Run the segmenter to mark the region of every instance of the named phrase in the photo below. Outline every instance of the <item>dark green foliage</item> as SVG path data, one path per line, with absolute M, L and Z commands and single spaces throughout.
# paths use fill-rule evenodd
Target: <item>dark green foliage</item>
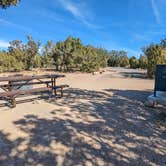
M 20 71 L 22 69 L 19 62 L 17 61 L 15 57 L 14 57 L 10 54 L 6 52 L 0 52 L 0 70 L 1 72 L 8 71 Z
M 16 6 L 19 2 L 21 0 L 0 0 L 0 6 L 2 9 L 6 9 L 8 7 L 12 5 Z
M 134 56 L 133 56 L 129 59 L 130 67 L 130 68 L 134 69 L 139 68 L 139 63 L 138 59 Z
M 18 70 L 16 71 L 24 70 L 28 70 L 34 68 L 38 68 L 42 67 L 46 68 L 55 67 L 59 71 L 73 71 L 78 70 L 87 72 L 91 72 L 96 71 L 107 66 L 107 63 L 109 66 L 113 66 L 130 67 L 136 68 L 134 64 L 129 64 L 129 60 L 125 51 L 116 51 L 114 50 L 110 52 L 102 48 L 98 48 L 88 45 L 89 46 L 84 46 L 79 38 L 75 38 L 70 36 L 64 41 L 60 41 L 55 44 L 51 41 L 47 42 L 39 52 L 40 44 L 39 40 L 36 42 L 31 36 L 27 36 L 27 43 L 24 44 L 22 41 L 16 40 L 11 42 L 7 52 L 1 52 L 1 58 L 3 62 L 1 65 L 1 71 L 9 71 Z M 138 68 L 138 63 L 137 66 Z
M 113 51 L 109 52 L 108 63 L 109 66 L 116 67 L 128 67 L 129 65 L 129 60 L 127 54 L 127 52 L 122 50 L 122 51 L 111 50 Z
M 70 36 L 63 42 L 57 42 L 53 50 L 53 57 L 55 65 L 57 70 L 62 70 L 66 71 L 79 70 L 89 72 L 99 70 L 100 67 L 106 67 L 107 65 L 107 51 L 101 48 L 97 48 L 90 46 L 84 46 L 79 38 L 74 38 Z
M 24 57 L 26 57 L 25 54 L 25 45 L 21 42 L 23 41 L 15 40 L 11 42 L 10 41 L 10 45 L 8 49 L 8 55 L 9 55 L 13 58 L 15 59 L 17 65 L 16 65 L 18 69 L 16 69 L 16 70 L 20 69 L 19 70 L 25 69 L 26 58 Z
M 120 67 L 128 67 L 129 65 L 129 60 L 127 56 L 126 55 L 122 55 L 124 56 L 121 56 L 120 61 Z
M 108 64 L 108 66 L 116 67 L 120 66 L 120 55 L 119 51 L 113 50 L 109 53 Z
M 134 69 L 139 68 L 143 69 L 147 69 L 147 57 L 145 56 L 140 56 L 139 60 L 134 56 L 130 58 L 128 58 L 127 53 L 128 52 L 122 51 L 111 50 L 113 51 L 109 52 L 108 57 L 108 66 L 117 67 L 129 67 Z
M 34 68 L 41 67 L 41 57 L 38 52 L 40 43 L 39 42 L 35 42 L 32 37 L 28 36 L 27 37 L 28 41 L 27 44 L 23 44 L 22 41 L 16 40 L 10 42 L 10 45 L 8 49 L 8 52 L 1 51 L 0 54 L 0 59 L 1 63 L 0 65 L 1 71 L 20 71 L 22 70 Z
M 42 67 L 46 67 L 45 68 L 49 67 L 53 67 L 54 63 L 53 54 L 54 45 L 52 41 L 48 41 L 44 47 L 43 46 L 42 52 L 41 63 Z
M 40 43 L 41 42 L 35 42 L 33 38 L 31 36 L 27 36 L 28 41 L 26 45 L 25 46 L 25 57 L 26 65 L 26 69 L 30 69 L 36 67 L 36 62 L 35 63 L 36 57 L 38 60 L 41 59 L 36 56 L 40 56 L 38 54 Z M 39 61 L 37 64 L 38 64 L 37 67 L 39 67 Z
M 60 41 L 55 44 L 54 45 L 52 41 L 48 41 L 45 45 L 41 51 L 39 51 L 40 43 L 35 41 L 34 40 L 31 36 L 27 36 L 27 43 L 25 44 L 24 45 L 22 41 L 16 40 L 10 42 L 10 45 L 8 49 L 8 52 L 0 52 L 0 62 L 1 68 L 0 66 L 1 71 L 13 71 L 28 70 L 32 68 L 37 68 L 42 67 L 46 68 L 53 67 L 60 71 L 71 71 L 78 70 L 88 72 L 99 70 L 99 68 L 107 66 L 108 52 L 105 50 L 101 48 L 96 48 L 92 46 L 84 46 L 79 38 L 74 38 L 70 36 L 64 41 Z M 38 53 L 40 52 L 41 54 Z
M 166 52 L 163 46 L 165 45 L 163 43 L 162 45 L 156 44 L 151 44 L 150 46 L 143 49 L 144 52 L 147 57 L 148 62 L 147 65 L 147 73 L 148 77 L 153 78 L 155 74 L 155 70 L 156 64 L 166 64 Z
M 47 68 L 54 67 L 60 71 L 74 71 L 78 70 L 87 72 L 91 72 L 96 71 L 107 66 L 123 67 L 138 68 L 147 69 L 149 78 L 154 76 L 155 68 L 156 64 L 166 64 L 166 39 L 162 40 L 160 44 L 156 45 L 157 44 L 151 44 L 150 46 L 143 49 L 145 56 L 142 56 L 138 59 L 135 57 L 128 58 L 126 51 L 118 51 L 114 50 L 110 52 L 102 48 L 98 48 L 88 45 L 89 46 L 84 46 L 79 38 L 75 38 L 70 36 L 64 41 L 60 41 L 55 44 L 51 41 L 48 41 L 43 47 L 40 52 L 40 42 L 34 40 L 31 36 L 27 36 L 27 43 L 23 43 L 22 41 L 16 40 L 12 41 L 9 46 L 8 51 L 0 51 L 0 71 L 15 71 L 28 70 L 32 68 L 38 68 L 42 67 Z
M 139 59 L 139 68 L 143 69 L 147 69 L 147 67 L 148 61 L 146 56 L 141 55 Z
M 98 56 L 94 48 L 89 46 L 87 46 L 83 48 L 83 52 L 82 57 L 83 58 L 81 64 L 80 68 L 81 70 L 82 71 L 91 72 L 99 70 L 100 66 L 100 62 L 98 61 L 98 57 L 96 56 Z

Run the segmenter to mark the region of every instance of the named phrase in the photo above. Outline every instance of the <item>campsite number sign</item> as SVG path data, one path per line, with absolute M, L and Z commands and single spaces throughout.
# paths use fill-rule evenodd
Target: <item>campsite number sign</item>
M 166 91 L 166 65 L 157 65 L 156 68 L 155 84 L 154 96 L 156 96 L 156 91 Z

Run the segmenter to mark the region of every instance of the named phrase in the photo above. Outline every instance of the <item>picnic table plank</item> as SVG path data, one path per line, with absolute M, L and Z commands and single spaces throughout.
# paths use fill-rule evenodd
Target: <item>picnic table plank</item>
M 12 76 L 8 77 L 10 76 L 6 77 L 0 77 L 0 82 L 7 81 L 15 82 L 16 81 L 27 81 L 37 79 L 41 79 L 54 78 L 65 77 L 65 75 L 38 75 L 34 76 Z
M 13 97 L 19 95 L 28 94 L 40 92 L 49 91 L 52 89 L 47 87 L 43 87 L 41 88 L 36 88 L 28 90 L 15 90 L 7 92 L 4 92 L 0 93 L 0 97 Z
M 44 84 L 48 84 L 52 82 L 50 81 L 44 81 L 40 82 L 22 82 L 24 83 L 17 82 L 12 84 L 12 86 L 26 86 L 31 85 Z M 4 88 L 8 88 L 9 84 L 2 84 L 1 86 L 0 84 L 0 88 L 3 87 Z

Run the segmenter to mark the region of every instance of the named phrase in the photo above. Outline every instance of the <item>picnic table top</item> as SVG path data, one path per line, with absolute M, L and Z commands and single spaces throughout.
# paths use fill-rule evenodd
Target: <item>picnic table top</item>
M 38 75 L 24 76 L 26 75 L 20 76 L 14 76 L 0 77 L 0 82 L 7 81 L 12 81 L 10 82 L 15 81 L 26 81 L 36 79 L 41 79 L 54 78 L 65 77 L 65 75 L 55 74 L 49 74 L 51 75 L 47 74 L 49 75 Z

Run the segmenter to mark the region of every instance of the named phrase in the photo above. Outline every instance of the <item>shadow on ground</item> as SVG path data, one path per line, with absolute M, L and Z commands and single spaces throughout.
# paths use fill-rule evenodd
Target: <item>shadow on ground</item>
M 2 131 L 0 133 L 0 166 L 11 165 L 35 165 L 40 164 L 45 166 L 64 165 L 116 165 L 120 166 L 127 165 L 150 165 L 166 165 L 166 156 L 166 138 L 165 127 L 157 122 L 160 120 L 160 111 L 150 108 L 146 108 L 143 103 L 149 92 L 133 91 L 126 91 L 107 89 L 101 92 L 77 89 L 70 89 L 66 91 L 68 95 L 58 101 L 52 100 L 51 103 L 60 106 L 64 106 L 69 108 L 68 112 L 63 109 L 51 111 L 52 117 L 51 119 L 41 118 L 32 114 L 14 122 L 18 130 L 20 130 L 28 134 L 28 138 L 19 138 L 13 141 L 9 139 L 10 134 Z
M 120 72 L 119 74 L 125 77 L 129 78 L 133 78 L 146 79 L 147 78 L 147 74 L 146 73 L 138 72 Z

